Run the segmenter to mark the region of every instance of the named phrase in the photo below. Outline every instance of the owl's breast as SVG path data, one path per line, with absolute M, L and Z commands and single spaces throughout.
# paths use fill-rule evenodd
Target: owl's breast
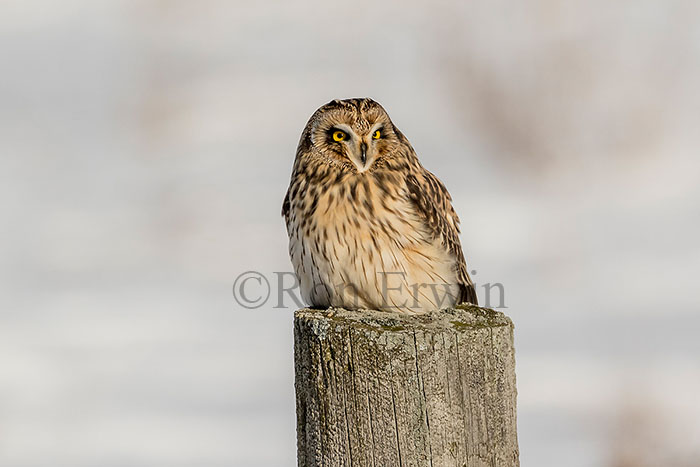
M 355 308 L 398 309 L 405 311 L 416 311 L 454 305 L 458 293 L 455 260 L 438 239 L 434 238 L 416 211 L 401 177 L 395 174 L 375 174 L 363 173 L 344 177 L 337 183 L 304 187 L 305 199 L 291 200 L 291 211 L 288 221 L 290 240 L 290 253 L 300 284 L 302 295 L 311 305 Z

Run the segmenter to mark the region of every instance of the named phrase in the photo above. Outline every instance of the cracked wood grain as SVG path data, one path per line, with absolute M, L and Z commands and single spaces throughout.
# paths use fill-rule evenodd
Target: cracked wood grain
M 302 309 L 295 313 L 295 381 L 297 412 L 297 457 L 299 467 L 414 467 L 519 467 L 516 425 L 516 388 L 512 321 L 501 313 L 471 305 L 420 315 L 403 315 L 378 311 L 318 310 Z

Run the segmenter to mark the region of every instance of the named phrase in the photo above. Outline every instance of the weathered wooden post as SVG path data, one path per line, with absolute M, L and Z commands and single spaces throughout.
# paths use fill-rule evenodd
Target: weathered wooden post
M 294 315 L 298 466 L 302 467 L 371 466 L 378 467 L 409 466 L 510 467 L 519 465 L 516 425 L 516 388 L 512 322 L 505 314 L 474 306 L 461 306 L 420 316 L 374 311 L 321 310 L 301 309 Z

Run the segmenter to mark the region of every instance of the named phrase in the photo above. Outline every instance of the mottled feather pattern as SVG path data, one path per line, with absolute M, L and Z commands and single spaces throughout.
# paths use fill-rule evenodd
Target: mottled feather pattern
M 452 199 L 444 185 L 430 171 L 424 170 L 424 178 L 426 182 L 422 185 L 413 174 L 408 175 L 407 180 L 408 189 L 411 197 L 424 217 L 426 223 L 432 226 L 434 234 L 439 237 L 445 247 L 457 258 L 458 276 L 460 287 L 460 301 L 476 304 L 478 303 L 473 283 L 468 273 L 459 237 L 459 218 L 451 204 Z M 421 187 L 428 186 L 429 190 L 427 195 Z
M 368 98 L 331 102 L 314 113 L 301 136 L 290 184 L 282 207 L 290 241 L 290 256 L 299 280 L 302 295 L 309 305 L 322 307 L 367 308 L 417 313 L 454 305 L 462 301 L 476 302 L 474 287 L 468 275 L 459 239 L 459 220 L 452 206 L 450 196 L 443 184 L 432 174 L 423 168 L 409 142 L 393 124 L 382 107 Z M 343 135 L 340 142 L 330 136 L 339 132 Z

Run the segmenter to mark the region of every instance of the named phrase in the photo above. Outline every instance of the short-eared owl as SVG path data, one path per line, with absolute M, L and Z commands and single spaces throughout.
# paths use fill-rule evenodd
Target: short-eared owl
M 444 185 L 422 166 L 408 140 L 395 126 L 382 106 L 370 99 L 333 100 L 318 109 L 311 117 L 303 131 L 297 150 L 290 184 L 282 207 L 290 241 L 289 250 L 303 297 L 311 306 L 376 309 L 418 313 L 451 306 L 464 301 L 477 303 L 474 286 L 469 276 L 459 239 L 459 219 L 451 204 L 451 198 Z

